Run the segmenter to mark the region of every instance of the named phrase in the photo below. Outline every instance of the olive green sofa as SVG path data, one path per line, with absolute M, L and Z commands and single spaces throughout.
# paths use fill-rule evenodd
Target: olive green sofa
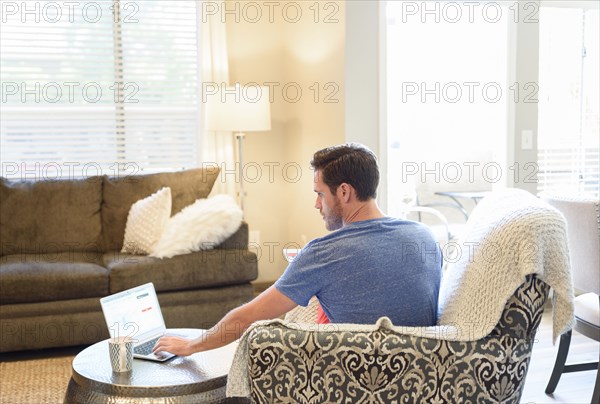
M 233 235 L 213 249 L 162 259 L 121 253 L 128 212 L 133 203 L 152 194 L 164 186 L 171 187 L 173 215 L 199 198 L 207 198 L 218 175 L 218 170 L 191 169 L 183 171 L 124 177 L 99 176 L 80 179 L 33 181 L 17 181 L 0 178 L 0 352 L 91 344 L 109 336 L 99 302 L 99 298 L 148 282 L 154 282 L 167 327 L 192 327 L 205 328 L 213 325 L 229 310 L 251 299 L 253 295 L 251 281 L 257 278 L 257 256 L 248 250 L 248 227 L 245 222 Z

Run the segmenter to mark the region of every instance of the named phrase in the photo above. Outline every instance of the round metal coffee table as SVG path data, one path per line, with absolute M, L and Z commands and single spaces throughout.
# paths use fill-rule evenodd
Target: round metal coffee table
M 227 377 L 237 345 L 237 341 L 221 348 L 192 355 L 188 357 L 177 357 L 162 363 L 138 359 L 134 359 L 132 372 L 123 373 L 113 373 L 109 360 L 108 345 L 106 340 L 88 347 L 75 357 L 72 364 L 73 372 L 65 397 L 65 403 L 165 403 L 247 403 L 247 400 L 235 398 L 227 399 L 225 395 Z M 203 330 L 193 329 L 174 329 L 168 331 L 168 335 L 179 335 L 194 338 L 200 336 Z

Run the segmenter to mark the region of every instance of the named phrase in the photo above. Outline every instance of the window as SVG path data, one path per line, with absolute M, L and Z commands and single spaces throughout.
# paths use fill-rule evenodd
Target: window
M 0 41 L 2 88 L 2 117 L 0 143 L 1 174 L 6 177 L 47 179 L 75 176 L 133 174 L 142 171 L 173 170 L 197 165 L 200 121 L 199 40 L 196 1 L 112 1 L 54 2 L 2 2 L 2 29 Z
M 388 159 L 388 214 L 397 215 L 402 202 L 410 202 L 412 192 L 418 194 L 420 204 L 448 204 L 448 200 L 434 193 L 440 191 L 456 190 L 465 191 L 489 190 L 502 180 L 501 175 L 504 168 L 504 146 L 507 129 L 507 97 L 512 97 L 507 82 L 508 29 L 511 14 L 507 8 L 495 3 L 484 3 L 388 1 L 386 7 L 386 72 Z M 452 221 L 465 221 L 459 210 L 442 208 L 443 212 Z
M 566 192 L 571 195 L 593 196 L 598 197 L 599 175 L 600 110 L 599 95 L 599 52 L 600 48 L 599 17 L 598 9 L 551 7 L 542 6 L 540 12 L 540 57 L 539 66 L 540 93 L 538 135 L 539 180 L 538 192 Z

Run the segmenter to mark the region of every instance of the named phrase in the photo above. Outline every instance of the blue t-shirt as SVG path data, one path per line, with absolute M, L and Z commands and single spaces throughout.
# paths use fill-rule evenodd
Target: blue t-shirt
M 414 326 L 428 326 L 436 324 L 438 295 L 441 280 L 442 256 L 440 249 L 428 227 L 420 223 L 386 217 L 351 223 L 321 238 L 315 239 L 306 245 L 274 285 L 279 291 L 301 306 L 306 306 L 313 295 L 317 297 L 325 313 L 332 323 L 374 324 L 381 316 L 388 316 L 395 325 Z

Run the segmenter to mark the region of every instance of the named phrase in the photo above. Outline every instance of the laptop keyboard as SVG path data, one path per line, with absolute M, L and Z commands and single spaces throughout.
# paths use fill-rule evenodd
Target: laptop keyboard
M 157 337 L 142 344 L 135 347 L 134 348 L 134 353 L 137 354 L 144 355 L 148 355 L 152 353 L 152 350 L 160 337 Z

